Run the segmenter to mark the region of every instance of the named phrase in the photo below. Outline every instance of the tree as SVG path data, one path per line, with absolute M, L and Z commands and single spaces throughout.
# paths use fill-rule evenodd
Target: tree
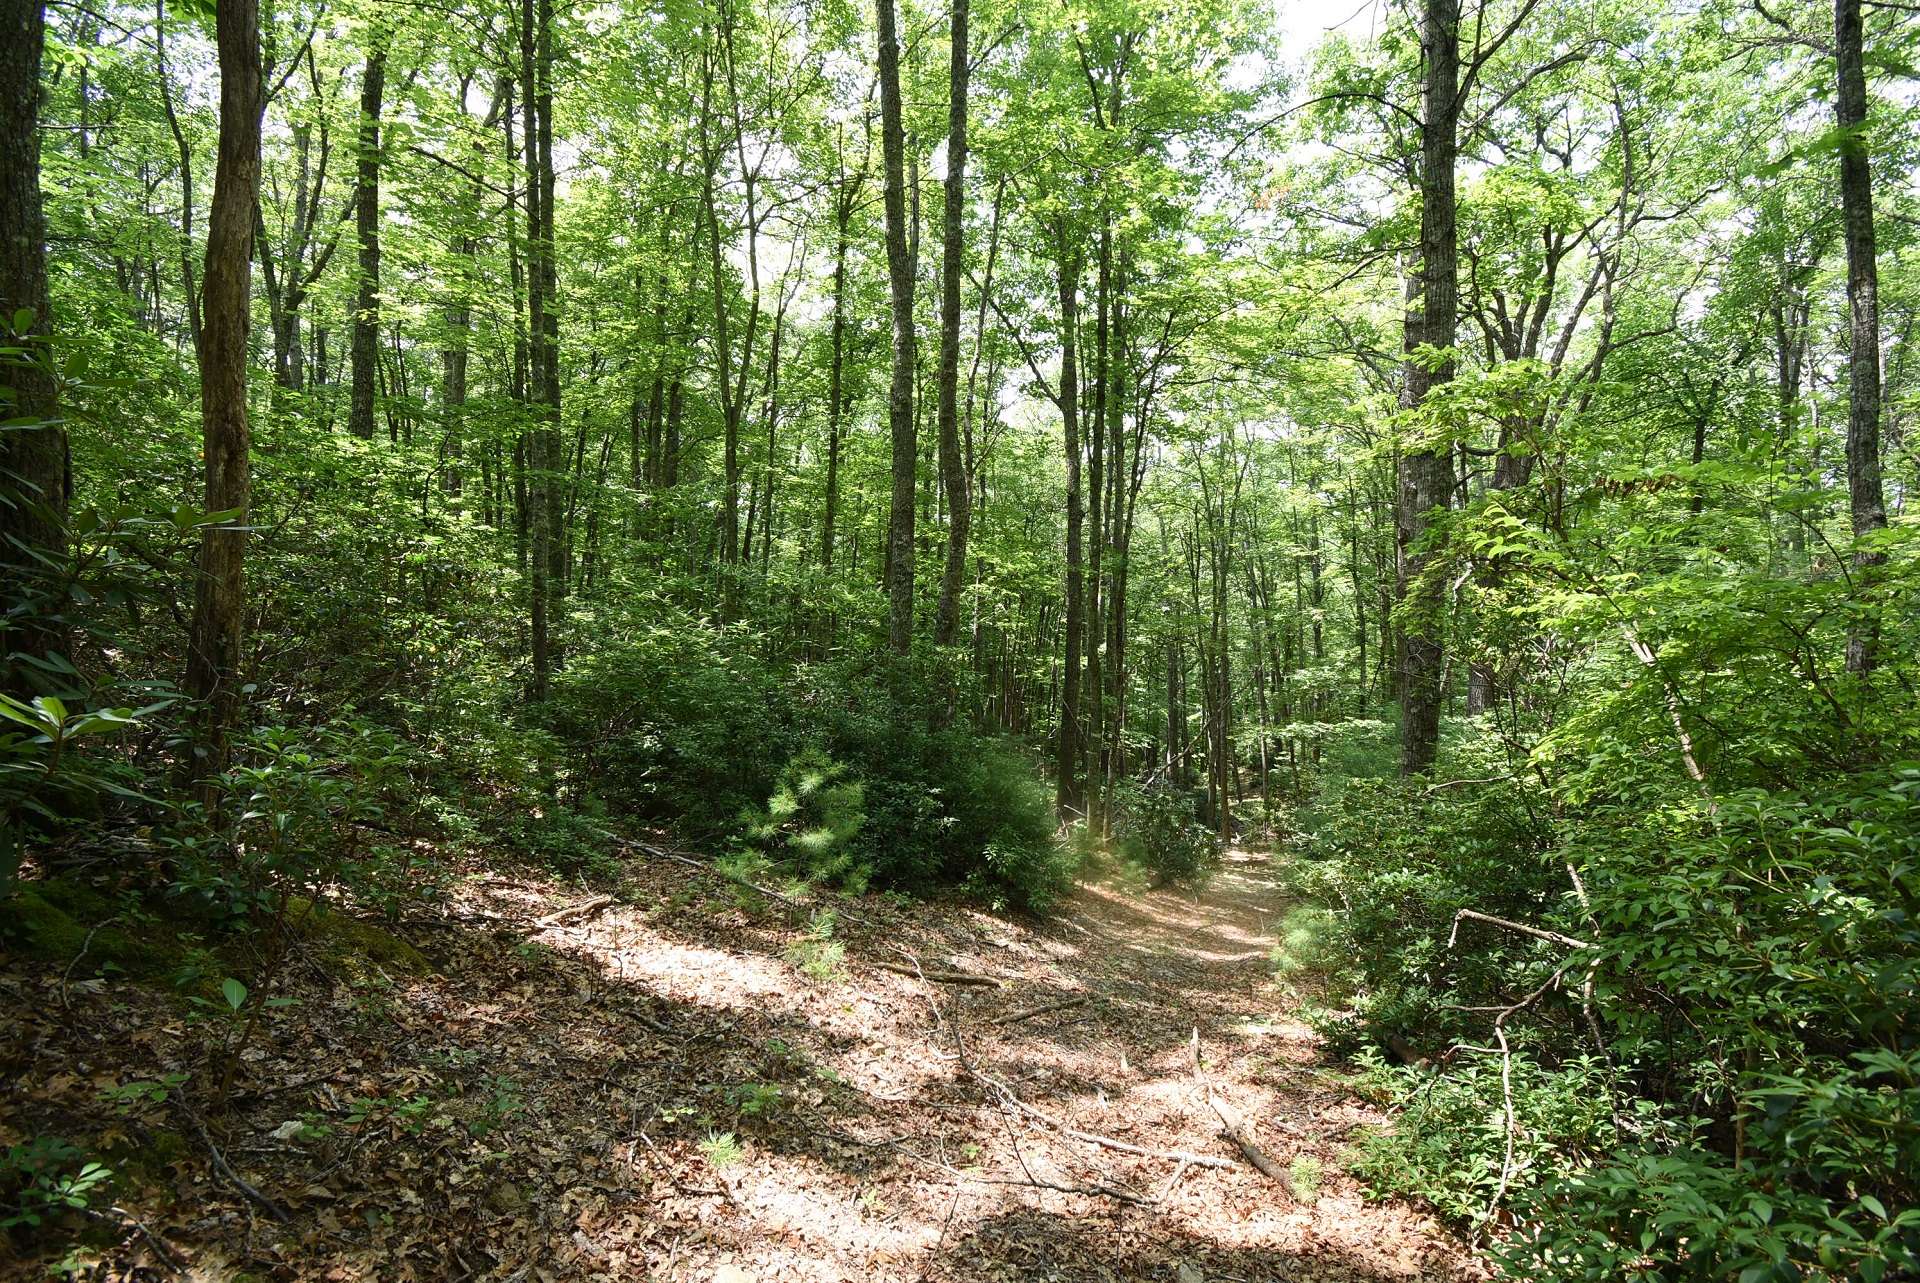
M 957 630 L 959 597 L 964 572 L 970 519 L 971 483 L 965 469 L 960 448 L 958 394 L 960 343 L 961 279 L 963 265 L 969 63 L 968 0 L 952 0 L 949 84 L 948 170 L 944 189 L 937 424 L 940 472 L 949 518 L 945 559 L 935 632 L 936 645 L 952 645 Z
M 1867 540 L 1887 525 L 1880 461 L 1881 388 L 1879 294 L 1869 146 L 1867 96 L 1863 62 L 1863 29 L 1860 0 L 1835 0 L 1834 47 L 1837 77 L 1835 112 L 1839 135 L 1841 205 L 1849 319 L 1847 364 L 1849 387 L 1846 457 L 1851 529 L 1856 540 Z M 1849 638 L 1846 660 L 1849 671 L 1864 674 L 1874 666 L 1874 642 L 1867 631 L 1857 631 Z M 1884 562 L 1884 554 L 1865 546 L 1855 552 L 1854 565 L 1863 572 Z
M 20 426 L 0 433 L 0 564 L 35 602 L 17 636 L 0 641 L 0 666 L 7 689 L 26 695 L 31 687 L 24 668 L 9 662 L 7 651 L 37 657 L 66 652 L 65 630 L 57 621 L 58 566 L 65 553 L 65 527 L 71 480 L 65 429 L 61 425 L 47 339 L 52 321 L 45 253 L 46 229 L 40 186 L 40 76 L 45 20 L 41 0 L 6 0 L 0 8 L 0 322 L 8 346 L 18 345 L 19 355 L 0 356 L 0 416 Z
M 915 555 L 914 537 L 917 443 L 913 398 L 916 346 L 913 268 L 909 252 L 904 169 L 905 145 L 899 59 L 893 0 L 876 0 L 879 84 L 881 101 L 885 231 L 892 333 L 892 362 L 887 405 L 892 464 L 887 573 L 890 648 L 897 654 L 906 654 L 912 646 Z
M 358 254 L 357 294 L 351 336 L 351 395 L 348 428 L 355 437 L 371 440 L 375 432 L 375 409 L 380 318 L 380 141 L 387 54 L 382 33 L 375 29 L 363 72 L 357 147 L 357 181 L 354 204 Z
M 198 559 L 185 690 L 201 707 L 190 769 L 205 804 L 213 801 L 213 777 L 226 766 L 228 737 L 237 713 L 246 604 L 245 570 L 251 506 L 250 439 L 247 392 L 252 242 L 260 169 L 262 93 L 257 0 L 229 0 L 218 8 L 216 23 L 220 83 L 218 151 L 203 276 L 200 358 L 205 507 L 221 519 L 204 527 Z
M 1416 441 L 1399 459 L 1397 520 L 1400 563 L 1402 748 L 1400 766 L 1403 775 L 1423 774 L 1435 761 L 1441 708 L 1442 646 L 1444 597 L 1428 571 L 1433 552 L 1425 546 L 1436 512 L 1446 509 L 1452 487 L 1451 448 L 1433 439 L 1441 433 L 1428 401 L 1433 391 L 1452 380 L 1456 366 L 1452 355 L 1458 300 L 1455 168 L 1459 109 L 1459 8 L 1456 0 L 1425 0 L 1421 33 L 1424 70 L 1419 171 L 1420 231 L 1417 279 L 1410 284 L 1406 317 L 1403 407 L 1413 418 Z

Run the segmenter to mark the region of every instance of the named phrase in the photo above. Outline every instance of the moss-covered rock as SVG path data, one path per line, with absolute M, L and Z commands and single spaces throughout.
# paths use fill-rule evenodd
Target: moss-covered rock
M 62 878 L 21 884 L 0 905 L 0 948 L 63 970 L 77 961 L 75 978 L 112 971 L 145 982 L 197 981 L 209 992 L 248 957 L 237 936 L 225 947 L 208 948 L 197 929 L 207 924 L 160 918 L 135 900 L 118 898 L 83 883 Z M 347 971 L 367 971 L 376 966 L 389 974 L 423 975 L 433 970 L 430 961 L 414 946 L 375 925 L 297 896 L 288 902 L 287 923 L 327 960 Z
M 389 972 L 397 971 L 410 975 L 422 975 L 432 971 L 432 963 L 418 948 L 373 924 L 299 897 L 288 901 L 287 921 L 305 939 L 312 943 L 331 961 L 349 969 L 372 963 Z
M 178 974 L 198 942 L 167 925 L 148 921 L 135 907 L 86 884 L 63 878 L 22 884 L 0 904 L 0 947 L 65 968 L 79 962 L 75 975 L 94 975 L 109 967 L 142 980 L 168 979 Z

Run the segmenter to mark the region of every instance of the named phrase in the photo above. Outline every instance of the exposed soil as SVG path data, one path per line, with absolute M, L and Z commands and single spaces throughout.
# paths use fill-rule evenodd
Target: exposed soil
M 7 1019 L 0 1143 L 53 1132 L 86 1143 L 124 1173 L 112 1197 L 66 1228 L 89 1235 L 98 1278 L 626 1280 L 1127 1280 L 1210 1281 L 1482 1279 L 1485 1270 L 1426 1216 L 1402 1205 L 1366 1203 L 1340 1165 L 1346 1138 L 1378 1119 L 1319 1068 L 1315 1041 L 1268 979 L 1267 948 L 1284 897 L 1262 856 L 1237 852 L 1200 896 L 1086 885 L 1048 924 L 1022 924 L 970 910 L 864 899 L 838 919 L 844 962 L 807 943 L 807 918 L 772 904 L 742 909 L 730 884 L 678 864 L 639 856 L 614 905 L 544 930 L 537 920 L 592 897 L 558 884 L 475 874 L 436 918 L 399 927 L 434 965 L 419 976 L 301 956 L 283 989 L 296 999 L 248 1051 L 230 1108 L 212 1113 L 207 1027 L 183 1019 L 178 1000 L 127 983 L 76 981 L 12 959 L 0 974 Z M 1193 1063 L 1195 1031 L 1207 1080 L 1281 1166 L 1320 1176 L 1296 1203 L 1226 1140 Z M 112 1106 L 101 1090 L 173 1072 L 193 1075 L 166 1100 Z M 1000 987 L 960 987 L 877 969 L 876 962 L 997 977 Z M 1223 1167 L 1130 1153 L 1066 1134 L 1071 1129 L 1152 1151 L 1185 1151 Z M 1016 1021 L 995 1020 L 1079 997 L 1085 1002 Z

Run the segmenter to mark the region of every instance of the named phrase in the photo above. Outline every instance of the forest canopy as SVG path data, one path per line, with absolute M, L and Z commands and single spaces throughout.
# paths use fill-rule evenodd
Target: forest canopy
M 182 1095 L 220 1131 L 248 1046 L 284 1027 L 308 913 L 393 926 L 493 866 L 615 888 L 627 843 L 668 832 L 734 888 L 778 889 L 816 915 L 799 957 L 832 975 L 832 905 L 963 902 L 1027 922 L 1118 861 L 1154 888 L 1203 885 L 1226 849 L 1267 852 L 1291 907 L 1268 971 L 1390 1125 L 1355 1143 L 1352 1171 L 1374 1197 L 1417 1199 L 1516 1279 L 1885 1279 L 1920 1276 L 1920 617 L 1913 416 L 1920 414 L 1920 20 L 1895 0 L 1380 0 L 1355 13 L 1239 0 L 675 0 L 671 3 L 0 0 L 0 948 L 36 976 L 141 974 L 122 927 L 149 914 L 211 951 L 208 975 L 139 978 L 227 1010 Z M 102 1181 L 43 1116 L 0 1110 L 0 1230 L 27 1254 Z

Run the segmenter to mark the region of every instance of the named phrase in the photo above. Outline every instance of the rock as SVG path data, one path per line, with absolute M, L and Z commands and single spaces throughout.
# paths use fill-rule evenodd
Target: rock
M 1183 1262 L 1177 1266 L 1176 1277 L 1177 1283 L 1206 1283 L 1205 1276 L 1198 1268 L 1189 1263 Z

